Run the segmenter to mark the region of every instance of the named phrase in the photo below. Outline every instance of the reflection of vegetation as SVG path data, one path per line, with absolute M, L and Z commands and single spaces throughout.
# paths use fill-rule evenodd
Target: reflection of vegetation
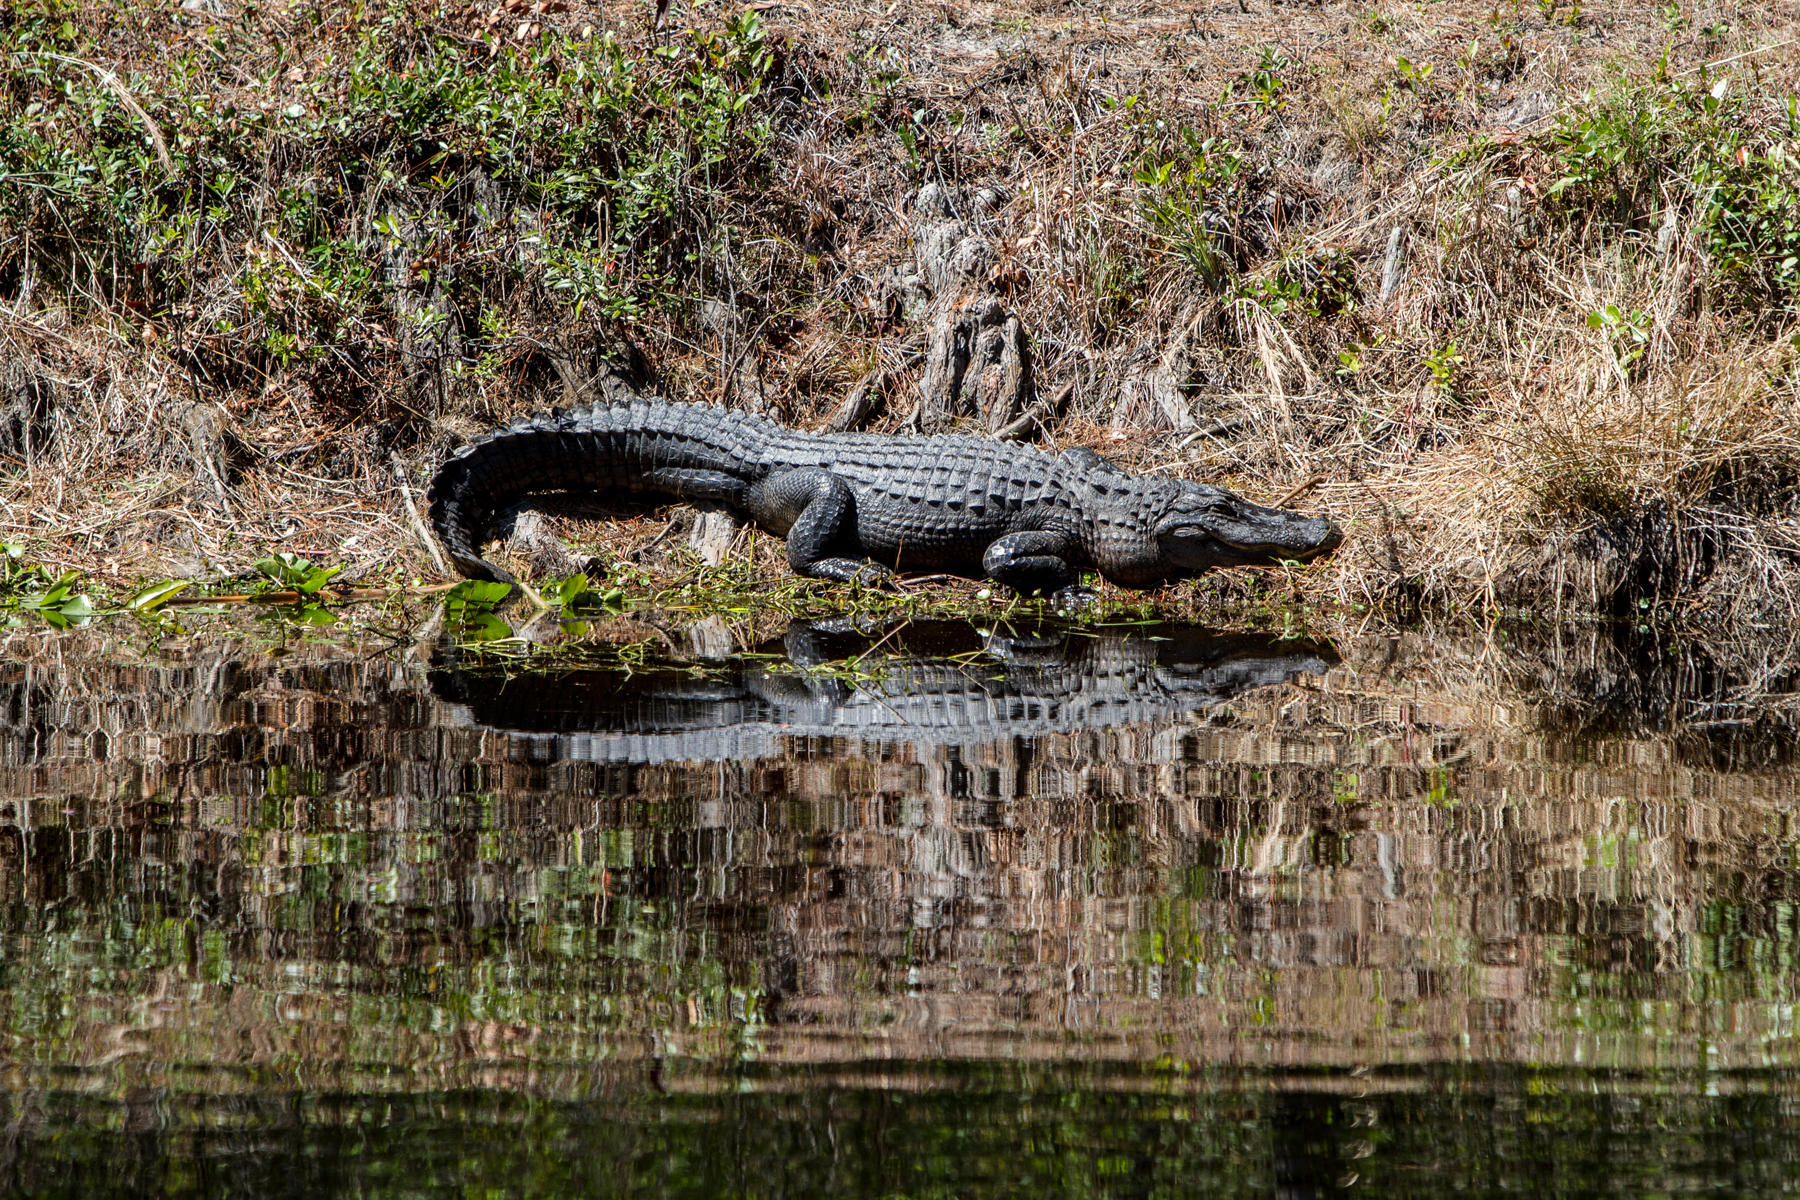
M 1793 767 L 1771 749 L 1736 771 L 1672 764 L 1670 739 L 1620 735 L 1560 741 L 1427 724 L 1323 687 L 1243 695 L 1209 718 L 924 752 L 810 740 L 756 763 L 614 764 L 455 724 L 406 673 L 378 655 L 316 660 L 249 649 L 238 656 L 144 664 L 30 662 L 0 677 L 0 1045 L 17 1101 L 9 1183 L 25 1190 L 415 1193 L 462 1187 L 780 1195 L 784 1189 L 886 1195 L 1230 1193 L 1331 1186 L 1353 1174 L 1374 1195 L 1537 1186 L 1634 1195 L 1674 1189 L 1696 1172 L 1753 1195 L 1793 1170 L 1793 1019 L 1800 954 L 1787 804 Z M 1324 1073 L 1322 1065 L 1414 1059 L 1503 1064 L 1401 1080 Z M 1216 1071 L 1248 1055 L 1322 1070 L 1242 1079 Z M 1066 1065 L 1096 1054 L 1155 1064 L 1104 1070 Z M 1017 1066 L 945 1064 L 962 1056 L 1016 1058 Z M 880 1057 L 880 1087 L 855 1064 Z M 1656 1073 L 1673 1061 L 1713 1075 Z

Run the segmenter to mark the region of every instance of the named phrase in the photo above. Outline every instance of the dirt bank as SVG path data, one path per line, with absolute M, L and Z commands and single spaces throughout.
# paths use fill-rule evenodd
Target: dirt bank
M 1800 374 L 1795 315 L 1800 299 L 1800 20 L 1792 6 L 1568 4 L 975 4 L 670 6 L 658 31 L 649 5 L 243 5 L 228 1 L 12 4 L 0 20 L 0 528 L 35 560 L 111 578 L 241 572 L 260 551 L 295 550 L 372 577 L 434 573 L 406 506 L 446 450 L 498 420 L 577 396 L 604 352 L 624 349 L 667 395 L 758 407 L 799 425 L 978 430 L 1101 452 L 1331 512 L 1352 534 L 1335 559 L 1273 585 L 1347 613 L 1425 606 L 1653 614 L 1756 640 L 1792 630 L 1800 598 Z M 571 537 L 629 550 L 670 529 L 664 519 L 566 526 Z M 1175 600 L 1241 596 L 1270 583 L 1238 573 L 1183 586 Z

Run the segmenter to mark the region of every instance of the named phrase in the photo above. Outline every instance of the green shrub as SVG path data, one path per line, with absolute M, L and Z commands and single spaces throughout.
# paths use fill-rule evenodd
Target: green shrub
M 1772 119 L 1774 108 L 1733 92 L 1728 77 L 1706 86 L 1677 79 L 1585 98 L 1560 124 L 1551 141 L 1558 177 L 1549 190 L 1556 208 L 1574 222 L 1596 217 L 1611 228 L 1649 228 L 1672 218 L 1692 221 L 1730 303 L 1749 309 L 1800 306 L 1800 96 L 1782 97 L 1779 117 Z
M 1166 249 L 1193 269 L 1204 280 L 1219 282 L 1235 271 L 1242 237 L 1237 227 L 1250 179 L 1242 151 L 1227 137 L 1204 137 L 1194 129 L 1182 128 L 1180 144 L 1166 153 L 1148 152 L 1133 176 L 1139 187 L 1139 210 L 1146 224 Z

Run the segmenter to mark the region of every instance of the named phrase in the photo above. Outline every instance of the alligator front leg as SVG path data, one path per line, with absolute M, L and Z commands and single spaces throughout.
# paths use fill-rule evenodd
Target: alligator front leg
M 785 531 L 787 556 L 793 571 L 802 576 L 868 584 L 888 583 L 893 577 L 891 570 L 870 560 L 829 553 L 855 542 L 855 496 L 844 480 L 817 466 L 786 471 L 772 476 L 752 486 L 745 497 L 744 507 L 759 524 L 777 532 Z
M 1077 549 L 1076 540 L 1066 533 L 1044 530 L 1030 530 L 1004 535 L 989 545 L 983 557 L 983 570 L 990 577 L 1023 594 L 1046 593 L 1061 594 L 1075 588 L 1080 575 L 1069 559 Z

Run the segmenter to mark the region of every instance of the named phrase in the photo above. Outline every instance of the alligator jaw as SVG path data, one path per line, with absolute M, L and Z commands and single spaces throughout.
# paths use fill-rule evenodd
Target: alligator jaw
M 1272 564 L 1284 561 L 1307 561 L 1329 553 L 1343 541 L 1340 529 L 1324 517 L 1308 517 L 1294 511 L 1257 505 L 1222 489 L 1184 482 L 1181 493 L 1157 529 L 1157 540 L 1167 575 L 1199 573 L 1216 567 Z
M 1304 518 L 1289 510 L 1257 509 L 1258 517 L 1275 516 L 1275 521 L 1260 520 L 1253 522 L 1221 521 L 1212 526 L 1211 534 L 1223 557 L 1237 558 L 1242 564 L 1269 563 L 1284 561 L 1304 562 L 1330 553 L 1343 542 L 1342 531 L 1326 518 Z

